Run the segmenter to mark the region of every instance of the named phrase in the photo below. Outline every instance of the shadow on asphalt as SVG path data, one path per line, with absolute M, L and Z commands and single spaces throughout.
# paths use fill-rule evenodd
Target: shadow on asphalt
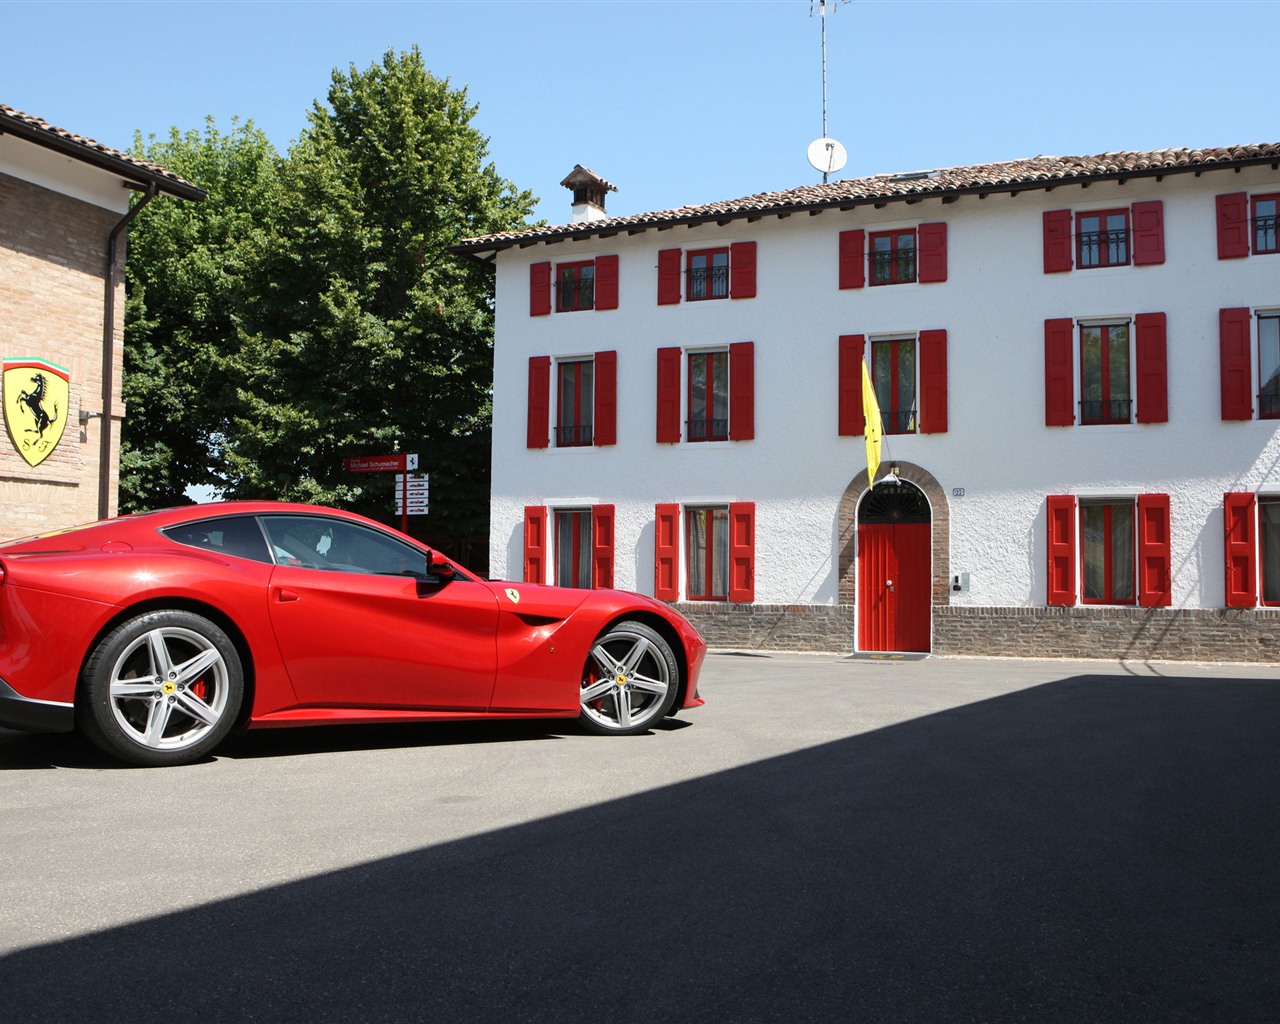
M 395 1022 L 744 1022 L 1261 1022 L 1280 1015 L 1280 684 L 1270 681 L 1078 676 L 655 791 L 0 958 L 0 1014 L 8 1024 L 46 1020 Z

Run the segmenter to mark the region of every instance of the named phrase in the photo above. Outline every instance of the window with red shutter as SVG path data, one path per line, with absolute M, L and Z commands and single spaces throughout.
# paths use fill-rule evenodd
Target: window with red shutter
M 1253 416 L 1250 334 L 1251 318 L 1249 308 L 1220 308 L 1220 365 L 1221 419 L 1225 421 L 1251 420 Z
M 594 505 L 591 510 L 592 522 L 592 587 L 610 589 L 614 587 L 614 559 L 615 541 L 614 536 L 615 506 L 611 504 Z
M 865 334 L 839 336 L 838 347 L 838 436 L 862 436 L 865 430 L 865 422 L 862 398 L 862 368 L 865 352 Z
M 618 273 L 619 258 L 615 255 L 599 256 L 595 261 L 595 310 L 610 310 L 618 308 L 618 288 L 619 284 Z
M 757 244 L 753 241 L 749 242 L 734 243 L 730 247 L 730 295 L 732 299 L 743 299 L 755 297 L 757 292 L 756 278 L 757 274 Z
M 596 446 L 616 445 L 617 441 L 617 351 L 602 351 L 594 354 L 594 428 L 593 439 Z
M 657 600 L 672 602 L 678 600 L 678 553 L 679 531 L 679 504 L 657 504 L 655 510 L 655 573 L 654 596 Z
M 1163 228 L 1163 201 L 1149 201 L 1132 204 L 1133 265 L 1156 265 L 1165 263 Z
M 736 502 L 729 505 L 729 574 L 728 601 L 739 603 L 750 603 L 754 601 L 754 586 L 755 504 L 751 502 Z
M 840 289 L 857 289 L 865 286 L 865 231 L 860 229 L 840 231 L 838 242 L 838 272 Z
M 1252 212 L 1252 230 L 1251 234 L 1252 250 L 1253 255 L 1280 253 L 1280 193 L 1276 194 L 1255 195 L 1251 198 Z
M 1249 255 L 1248 194 L 1243 192 L 1217 195 L 1216 200 L 1217 244 L 1219 260 L 1245 257 Z
M 657 349 L 657 382 L 656 439 L 658 443 L 678 443 L 681 438 L 681 398 L 682 352 L 677 346 Z
M 1135 319 L 1136 340 L 1135 347 L 1137 411 L 1137 423 L 1162 423 L 1168 421 L 1166 314 L 1162 313 L 1138 314 Z
M 552 266 L 550 262 L 541 262 L 530 265 L 530 316 L 550 315 L 551 311 L 551 282 Z
M 1224 493 L 1225 601 L 1227 607 L 1255 607 L 1258 602 L 1257 572 L 1256 517 L 1257 500 L 1255 493 Z
M 1044 211 L 1043 218 L 1043 239 L 1044 273 L 1071 271 L 1073 263 L 1072 212 L 1068 210 Z
M 545 580 L 545 574 L 547 547 L 547 510 L 545 506 L 526 506 L 525 511 L 523 544 L 524 560 L 524 582 L 542 584 Z
M 729 345 L 729 439 L 735 442 L 754 439 L 754 342 L 740 342 Z
M 1138 602 L 1141 607 L 1167 607 L 1171 605 L 1171 563 L 1170 500 L 1168 494 L 1142 494 L 1137 499 Z
M 657 304 L 663 305 L 680 303 L 683 254 L 681 248 L 660 250 L 658 254 L 658 273 Z
M 1071 426 L 1075 424 L 1074 408 L 1073 322 L 1070 318 L 1045 319 L 1045 426 Z
M 947 278 L 947 224 L 942 222 L 920 224 L 918 231 L 918 245 L 919 273 L 918 280 L 922 283 L 932 283 L 945 282 Z
M 926 330 L 919 333 L 920 385 L 920 433 L 945 433 L 948 427 L 948 397 L 947 330 Z
M 1052 495 L 1047 498 L 1047 541 L 1048 557 L 1047 604 L 1053 606 L 1073 606 L 1076 602 L 1076 498 L 1072 495 Z
M 541 356 L 529 358 L 528 400 L 527 407 L 527 448 L 547 448 L 549 443 L 550 395 L 550 357 Z

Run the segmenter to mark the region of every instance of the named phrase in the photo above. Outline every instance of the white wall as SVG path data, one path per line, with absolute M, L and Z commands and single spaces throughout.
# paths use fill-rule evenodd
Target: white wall
M 756 501 L 756 601 L 764 603 L 836 603 L 837 505 L 847 484 L 865 466 L 862 438 L 837 437 L 837 338 L 842 334 L 877 334 L 941 328 L 948 330 L 949 430 L 943 435 L 888 435 L 888 457 L 920 465 L 935 476 L 951 499 L 951 571 L 971 573 L 971 588 L 952 602 L 982 606 L 1033 606 L 1045 604 L 1045 495 L 1127 496 L 1150 492 L 1171 494 L 1174 607 L 1222 607 L 1222 492 L 1280 488 L 1280 446 L 1274 421 L 1224 424 L 1220 419 L 1218 308 L 1280 306 L 1280 255 L 1217 260 L 1214 195 L 1234 191 L 1280 191 L 1278 172 L 1256 168 L 1115 183 L 940 201 L 762 219 L 505 250 L 498 255 L 491 553 L 493 575 L 521 575 L 523 506 L 613 503 L 617 507 L 615 585 L 652 593 L 655 502 Z M 1131 316 L 1145 311 L 1168 314 L 1168 424 L 1050 428 L 1044 426 L 1044 319 L 1054 317 Z M 756 440 L 660 446 L 655 442 L 656 350 L 664 346 L 723 345 L 755 341 Z M 618 351 L 618 443 L 615 447 L 526 449 L 526 400 L 529 356 L 559 357 L 611 349 Z M 1042 212 L 1051 209 L 1109 209 L 1151 199 L 1164 200 L 1165 264 L 1042 273 Z M 837 235 L 846 228 L 881 230 L 933 221 L 948 223 L 948 279 L 945 283 L 837 289 Z M 657 252 L 750 241 L 758 242 L 757 298 L 656 305 Z M 529 316 L 529 264 L 587 259 L 606 253 L 620 255 L 619 309 Z

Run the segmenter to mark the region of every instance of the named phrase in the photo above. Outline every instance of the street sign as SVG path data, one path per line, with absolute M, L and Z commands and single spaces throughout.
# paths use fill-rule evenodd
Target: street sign
M 349 457 L 343 460 L 346 472 L 399 472 L 412 471 L 418 469 L 419 457 L 415 452 L 388 455 Z

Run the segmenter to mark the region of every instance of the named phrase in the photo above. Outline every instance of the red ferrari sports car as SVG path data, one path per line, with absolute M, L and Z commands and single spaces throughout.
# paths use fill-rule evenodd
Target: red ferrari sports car
M 232 728 L 483 718 L 578 718 L 588 730 L 611 735 L 641 732 L 678 709 L 702 705 L 696 686 L 706 646 L 692 626 L 669 606 L 637 594 L 485 581 L 413 539 L 358 515 L 314 506 L 265 502 L 231 502 L 150 512 L 0 544 L 0 727 L 49 732 L 80 730 L 107 754 L 136 765 L 182 765 L 207 756 Z

